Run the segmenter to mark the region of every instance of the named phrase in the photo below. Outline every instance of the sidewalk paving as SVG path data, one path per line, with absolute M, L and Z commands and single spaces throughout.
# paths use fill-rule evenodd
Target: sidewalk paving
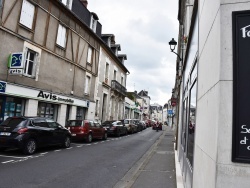
M 157 133 L 162 134 L 159 138 L 156 145 L 154 146 L 151 157 L 148 160 L 144 161 L 144 163 L 140 169 L 139 168 L 140 173 L 134 184 L 130 187 L 135 188 L 176 188 L 176 177 L 175 162 L 174 139 L 174 132 L 170 129 L 172 128 L 164 126 L 165 131 L 160 131 Z
M 127 173 L 113 188 L 183 188 L 182 176 L 181 175 L 180 166 L 177 159 L 177 153 L 174 148 L 175 141 L 174 132 L 171 128 L 167 126 L 163 126 L 163 131 L 156 132 L 156 134 L 160 134 L 159 138 L 144 155 Z

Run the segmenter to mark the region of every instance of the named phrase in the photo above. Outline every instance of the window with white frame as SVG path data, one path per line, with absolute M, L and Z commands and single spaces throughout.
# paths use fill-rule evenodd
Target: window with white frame
M 24 64 L 24 70 L 23 74 L 26 76 L 31 77 L 35 77 L 36 73 L 36 69 L 38 57 L 39 54 L 36 52 L 28 48 L 26 48 Z
M 95 32 L 96 32 L 97 20 L 95 20 L 93 15 L 92 14 L 90 24 L 90 28 Z
M 59 23 L 57 37 L 56 43 L 60 46 L 64 48 L 65 48 L 66 42 L 66 28 L 60 24 Z
M 118 71 L 114 70 L 113 80 L 116 80 L 116 76 L 117 72 Z
M 125 78 L 121 77 L 121 85 L 123 85 L 124 79 Z
M 61 0 L 62 3 L 71 10 L 72 6 L 72 0 Z
M 20 20 L 19 22 L 23 25 L 30 29 L 33 29 L 33 23 L 35 11 L 35 6 L 33 4 L 26 0 L 23 0 L 22 7 L 21 11 Z
M 91 94 L 90 93 L 90 87 L 91 77 L 90 76 L 86 76 L 85 83 L 85 88 L 84 93 L 87 95 Z
M 87 59 L 87 63 L 92 64 L 93 48 L 91 47 L 89 47 L 88 50 Z
M 105 79 L 108 79 L 109 71 L 109 65 L 110 64 L 106 63 L 105 74 Z

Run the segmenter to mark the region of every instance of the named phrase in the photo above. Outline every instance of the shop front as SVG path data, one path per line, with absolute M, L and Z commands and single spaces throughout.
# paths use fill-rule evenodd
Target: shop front
M 0 81 L 0 123 L 4 120 L 9 117 L 18 116 L 34 116 L 47 117 L 52 119 L 63 125 L 64 125 L 68 119 L 84 119 L 88 111 L 89 101 L 62 95 L 32 88 L 22 86 Z

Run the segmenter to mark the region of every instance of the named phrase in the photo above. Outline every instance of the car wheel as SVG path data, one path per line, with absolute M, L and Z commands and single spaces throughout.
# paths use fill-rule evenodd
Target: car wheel
M 34 139 L 30 139 L 24 144 L 23 153 L 26 154 L 30 155 L 34 154 L 37 148 L 37 145 L 35 140 Z
M 66 136 L 63 143 L 63 147 L 65 148 L 69 148 L 71 145 L 71 140 L 69 136 Z
M 87 141 L 88 143 L 92 142 L 93 136 L 92 138 L 92 134 L 88 134 Z
M 105 132 L 103 136 L 103 140 L 107 140 L 107 132 Z

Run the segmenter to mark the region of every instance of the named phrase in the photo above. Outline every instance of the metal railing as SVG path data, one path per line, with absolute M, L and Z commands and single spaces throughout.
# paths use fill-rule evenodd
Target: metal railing
M 112 80 L 111 83 L 111 89 L 112 89 L 120 93 L 125 96 L 126 96 L 127 89 L 118 82 L 116 80 Z

